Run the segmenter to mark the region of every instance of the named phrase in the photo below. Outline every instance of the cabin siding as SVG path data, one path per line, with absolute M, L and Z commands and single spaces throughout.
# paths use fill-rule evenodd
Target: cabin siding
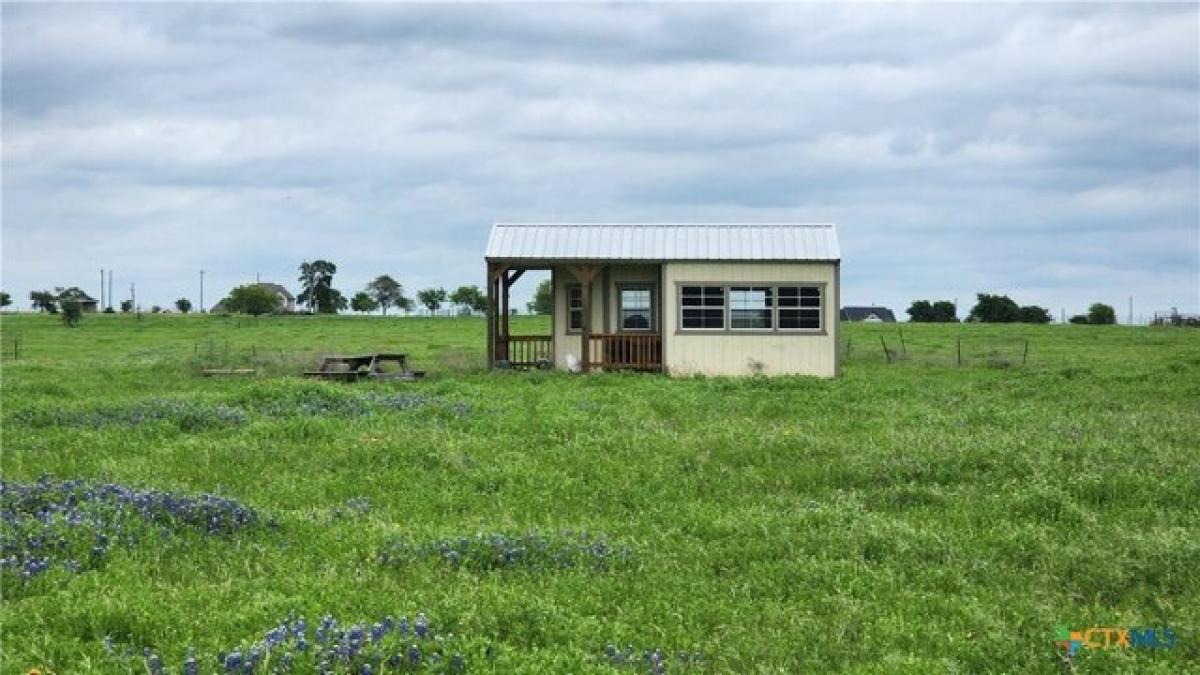
M 838 265 L 832 262 L 808 263 L 777 263 L 669 262 L 664 265 L 662 300 L 664 370 L 674 376 L 686 376 L 694 374 L 742 376 L 760 373 L 766 375 L 795 374 L 834 378 L 838 373 L 837 341 L 838 327 Z M 823 329 L 820 333 L 793 333 L 679 332 L 678 285 L 691 282 L 724 283 L 814 283 L 824 285 L 822 313 Z

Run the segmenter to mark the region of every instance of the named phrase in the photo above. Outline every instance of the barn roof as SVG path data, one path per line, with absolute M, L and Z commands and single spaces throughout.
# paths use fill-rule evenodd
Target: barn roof
M 831 224 L 774 223 L 495 223 L 484 254 L 488 260 L 579 261 L 840 261 L 840 251 L 835 227 Z

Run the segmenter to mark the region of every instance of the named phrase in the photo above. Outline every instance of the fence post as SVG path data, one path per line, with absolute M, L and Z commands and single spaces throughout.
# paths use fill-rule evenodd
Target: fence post
M 883 349 L 887 363 L 891 363 L 890 353 L 887 347 L 882 335 L 880 335 L 880 339 L 881 345 Z
M 957 366 L 961 367 L 962 363 L 961 344 L 961 337 L 957 337 Z
M 1024 342 L 1024 347 L 1022 359 L 1022 365 L 1026 365 L 1029 349 L 1029 341 L 1027 337 Z
M 902 353 L 904 357 L 907 357 L 907 352 L 905 342 L 903 337 L 902 328 L 898 327 L 899 337 L 902 349 Z

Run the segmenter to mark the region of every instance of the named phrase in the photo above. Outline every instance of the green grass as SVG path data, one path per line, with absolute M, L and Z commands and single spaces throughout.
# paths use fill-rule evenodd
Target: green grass
M 644 375 L 481 372 L 482 319 L 270 318 L 88 316 L 73 330 L 44 315 L 3 317 L 3 477 L 8 481 L 79 478 L 187 493 L 215 492 L 253 507 L 279 524 L 223 537 L 181 536 L 122 548 L 96 571 L 51 573 L 27 583 L 3 575 L 2 671 L 126 672 L 102 647 L 106 634 L 122 645 L 156 648 L 174 670 L 190 645 L 205 657 L 260 637 L 289 612 L 357 621 L 424 611 L 436 625 L 454 633 L 471 672 L 616 672 L 602 654 L 606 644 L 702 653 L 701 672 L 1058 672 L 1051 641 L 1057 626 L 1171 627 L 1180 637 L 1174 650 L 1082 650 L 1074 660 L 1079 672 L 1179 672 L 1200 666 L 1200 333 L 1184 330 L 1074 326 L 903 326 L 906 357 L 887 364 L 878 338 L 899 352 L 898 327 L 855 325 L 842 330 L 849 350 L 842 379 L 673 379 Z M 421 542 L 486 533 L 565 532 L 595 532 L 630 556 L 613 566 L 457 567 L 431 558 L 381 566 L 377 554 L 396 540 Z M 321 352 L 405 351 L 431 375 L 422 383 L 340 385 L 276 376 L 301 371 Z M 93 426 L 45 422 L 98 411 L 126 411 L 165 398 L 201 410 L 243 409 L 247 420 L 237 424 L 124 423 Z M 304 400 L 338 401 L 400 392 L 428 396 L 427 404 L 371 414 L 290 415 Z M 255 363 L 270 376 L 247 380 L 198 377 L 205 365 Z M 517 318 L 513 332 L 547 331 L 545 319 Z M 346 515 L 347 501 L 358 497 L 371 507 Z M 960 337 L 967 364 L 955 366 Z

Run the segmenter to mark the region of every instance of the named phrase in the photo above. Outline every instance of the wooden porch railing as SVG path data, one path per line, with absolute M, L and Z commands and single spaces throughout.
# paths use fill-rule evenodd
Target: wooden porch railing
M 553 364 L 552 343 L 552 337 L 548 335 L 515 335 L 505 336 L 497 337 L 497 359 L 507 360 L 512 367 L 540 367 L 544 364 Z
M 661 370 L 662 364 L 662 346 L 661 335 L 656 334 L 594 334 L 590 335 L 589 356 L 589 366 L 615 370 L 620 369 L 651 371 Z

